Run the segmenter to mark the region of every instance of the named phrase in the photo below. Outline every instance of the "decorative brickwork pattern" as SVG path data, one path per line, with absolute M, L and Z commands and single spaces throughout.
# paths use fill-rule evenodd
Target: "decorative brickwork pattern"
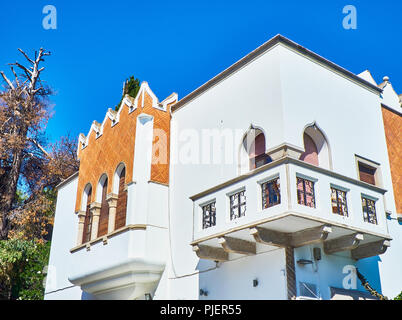
M 382 107 L 382 111 L 385 130 L 386 139 L 391 171 L 395 201 L 396 201 L 396 209 L 398 213 L 402 213 L 402 116 L 384 107 Z

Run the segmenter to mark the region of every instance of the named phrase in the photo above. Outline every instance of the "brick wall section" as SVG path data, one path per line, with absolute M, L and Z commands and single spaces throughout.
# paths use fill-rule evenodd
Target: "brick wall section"
M 395 201 L 396 201 L 396 209 L 398 213 L 402 213 L 402 116 L 382 106 L 382 111 L 385 130 L 386 139 L 391 171 Z
M 158 155 L 157 148 L 161 149 L 157 138 L 156 140 L 155 133 L 156 129 L 162 129 L 166 134 L 166 148 L 164 148 L 168 154 L 164 157 L 167 163 L 156 163 L 151 165 L 151 181 L 164 184 L 168 184 L 169 178 L 169 163 L 170 119 L 171 118 L 170 109 L 175 102 L 170 103 L 167 107 L 167 111 L 157 109 L 152 106 L 152 97 L 144 90 L 144 103 L 142 106 L 142 98 L 138 98 L 138 105 L 136 109 L 130 113 L 128 105 L 122 104 L 119 122 L 112 127 L 111 120 L 107 117 L 103 130 L 103 134 L 97 138 L 95 132 L 91 130 L 87 145 L 83 150 L 80 141 L 78 154 L 80 161 L 76 206 L 76 211 L 80 210 L 83 191 L 88 182 L 92 184 L 92 201 L 96 201 L 97 187 L 98 182 L 102 174 L 106 173 L 109 179 L 107 194 L 112 192 L 114 174 L 117 166 L 122 162 L 126 165 L 126 184 L 132 182 L 137 117 L 141 112 L 154 116 L 154 126 L 153 159 Z

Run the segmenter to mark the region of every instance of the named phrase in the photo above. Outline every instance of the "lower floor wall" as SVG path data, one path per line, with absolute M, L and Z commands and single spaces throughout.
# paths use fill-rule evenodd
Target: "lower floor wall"
M 357 261 L 350 257 L 350 252 L 340 252 L 335 254 L 325 255 L 322 244 L 308 245 L 295 249 L 295 262 L 297 295 L 303 297 L 328 300 L 333 298 L 334 293 L 337 289 L 346 290 L 356 290 L 362 292 L 362 298 L 367 292 L 361 284 L 357 276 L 356 267 L 363 275 L 368 270 L 372 270 L 370 273 L 369 281 L 379 285 L 378 268 L 378 264 L 376 260 L 370 259 L 364 259 Z M 377 290 L 381 293 L 381 288 L 377 286 Z
M 379 269 L 379 277 L 381 280 L 381 284 L 382 290 L 384 295 L 391 299 L 399 295 L 402 291 L 402 277 L 401 273 L 402 269 L 402 220 L 399 220 L 390 218 L 388 221 L 389 234 L 390 233 L 393 239 L 390 246 L 385 253 L 377 257 L 374 257 L 378 263 Z
M 357 277 L 356 268 L 366 277 L 372 287 L 381 293 L 381 286 L 379 266 L 379 257 L 364 259 L 357 262 L 351 258 L 348 252 L 326 255 L 321 244 L 303 246 L 293 250 L 294 264 L 286 263 L 286 249 L 273 247 L 253 256 L 232 255 L 230 261 L 219 263 L 212 261 L 200 259 L 195 270 L 186 274 L 175 274 L 175 267 L 169 258 L 165 269 L 155 291 L 150 293 L 153 299 L 160 300 L 230 300 L 284 300 L 294 296 L 293 292 L 289 297 L 289 271 L 294 292 L 298 299 L 371 299 Z M 45 300 L 67 299 L 72 300 L 91 300 L 95 298 L 77 286 L 72 286 L 45 293 Z M 138 297 L 139 300 L 147 297 Z
M 287 299 L 286 268 L 284 249 L 274 249 L 271 251 L 263 252 L 254 256 L 246 257 L 242 256 L 235 260 L 219 264 L 217 268 L 207 272 L 200 273 L 199 277 L 200 299 L 237 299 L 241 300 L 256 299 L 268 300 L 272 299 L 279 300 Z M 204 270 L 209 267 L 212 268 L 214 263 L 204 261 L 200 261 L 199 266 L 200 270 Z

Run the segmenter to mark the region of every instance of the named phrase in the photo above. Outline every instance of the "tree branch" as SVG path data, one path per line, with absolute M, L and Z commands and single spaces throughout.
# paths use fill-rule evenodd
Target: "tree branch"
M 16 83 L 19 88 L 20 85 L 17 74 L 15 73 L 17 72 L 15 72 L 13 67 L 10 67 L 13 74 L 14 74 Z
M 28 56 L 22 49 L 18 48 L 18 49 L 30 63 L 34 64 L 34 61 L 28 57 Z
M 10 88 L 14 90 L 15 88 L 11 81 L 7 78 L 3 71 L 0 71 L 0 73 L 5 81 L 6 81 Z
M 48 157 L 50 157 L 49 153 L 34 139 L 30 138 L 27 139 L 34 144 L 34 145 L 40 149 L 40 151 Z

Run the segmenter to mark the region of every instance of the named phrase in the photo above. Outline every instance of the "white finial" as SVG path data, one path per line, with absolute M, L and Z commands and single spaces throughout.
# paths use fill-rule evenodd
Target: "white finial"
M 389 81 L 389 77 L 388 76 L 384 76 L 383 79 L 384 82 L 388 82 Z

